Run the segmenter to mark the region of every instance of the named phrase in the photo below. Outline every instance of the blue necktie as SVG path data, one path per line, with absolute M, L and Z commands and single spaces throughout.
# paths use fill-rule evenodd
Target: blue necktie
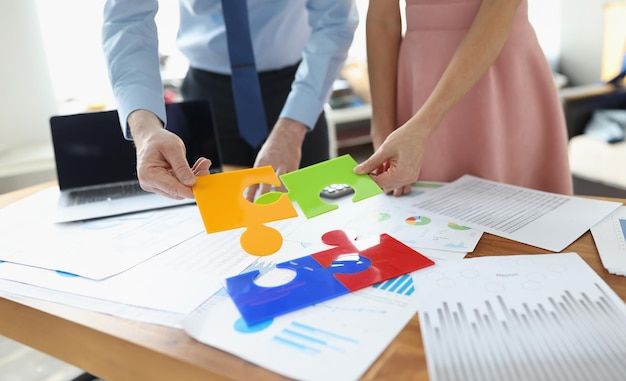
M 222 0 L 223 15 L 226 28 L 227 41 L 232 74 L 231 78 L 236 112 L 240 135 L 252 148 L 257 148 L 267 136 L 267 127 L 265 114 L 258 76 L 256 68 L 250 32 L 247 8 L 247 0 Z

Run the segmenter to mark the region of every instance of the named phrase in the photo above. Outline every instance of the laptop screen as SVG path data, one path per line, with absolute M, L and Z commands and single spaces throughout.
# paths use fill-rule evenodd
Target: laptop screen
M 134 144 L 123 137 L 119 122 L 117 111 L 106 111 L 80 114 L 53 116 L 50 120 L 51 132 L 55 156 L 58 181 L 60 190 L 73 188 L 136 180 L 136 160 Z M 213 162 L 211 172 L 221 172 L 222 163 L 217 133 L 213 127 L 209 104 L 204 101 L 190 101 L 166 104 L 168 123 L 167 128 L 181 137 L 187 148 L 187 156 L 190 166 L 201 156 L 207 157 Z

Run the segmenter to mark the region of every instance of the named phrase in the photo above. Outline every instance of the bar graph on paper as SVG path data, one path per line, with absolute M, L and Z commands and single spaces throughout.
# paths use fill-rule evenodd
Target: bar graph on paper
M 429 285 L 448 292 L 432 292 L 434 298 L 420 310 L 420 322 L 431 381 L 452 380 L 624 380 L 626 367 L 626 305 L 576 254 L 552 254 L 558 260 L 553 262 L 530 258 L 537 266 L 524 266 L 514 260 L 509 263 L 500 262 L 491 269 L 489 263 L 479 269 L 461 268 L 446 272 L 447 278 L 440 273 Z M 421 282 L 418 286 L 421 295 L 427 295 L 435 289 L 422 290 Z M 495 280 L 499 276 L 507 279 Z M 564 258 L 572 255 L 576 258 Z
M 315 327 L 307 324 L 294 321 L 275 335 L 272 339 L 275 342 L 289 347 L 294 350 L 307 353 L 311 355 L 318 355 L 324 352 L 329 351 L 340 353 L 348 352 L 359 344 L 359 340 L 346 335 Z
M 406 274 L 401 276 L 376 284 L 371 287 L 386 291 L 409 296 L 413 294 L 415 290 L 412 277 L 408 274 Z

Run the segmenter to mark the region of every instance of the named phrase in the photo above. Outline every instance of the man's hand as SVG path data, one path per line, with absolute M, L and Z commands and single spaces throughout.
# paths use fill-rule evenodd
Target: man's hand
M 191 188 L 196 182 L 196 176 L 207 174 L 212 162 L 208 159 L 200 157 L 191 169 L 186 159 L 186 149 L 181 139 L 176 135 L 164 129 L 160 120 L 151 112 L 144 110 L 137 110 L 129 115 L 128 121 L 135 145 L 137 154 L 137 174 L 142 188 L 147 191 L 154 192 L 173 199 L 194 198 L 193 192 Z
M 308 130 L 305 125 L 294 120 L 285 118 L 282 118 L 278 120 L 268 138 L 262 147 L 255 160 L 254 167 L 268 166 L 272 166 L 278 176 L 298 169 L 300 164 L 302 143 Z M 261 194 L 267 193 L 272 189 L 270 184 L 255 184 L 248 187 L 245 192 L 246 199 L 252 202 L 255 198 L 257 191 Z M 282 186 L 277 190 L 286 191 Z

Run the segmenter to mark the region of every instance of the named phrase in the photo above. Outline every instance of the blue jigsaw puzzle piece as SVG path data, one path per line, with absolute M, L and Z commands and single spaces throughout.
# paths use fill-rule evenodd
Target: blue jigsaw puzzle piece
M 306 256 L 278 264 L 276 268 L 290 269 L 296 272 L 295 278 L 285 284 L 274 287 L 264 287 L 257 285 L 254 281 L 259 274 L 258 270 L 253 271 L 226 279 L 225 287 L 247 324 L 252 325 L 292 311 L 324 301 L 351 292 L 336 279 L 335 274 L 348 274 L 357 273 L 365 270 L 371 266 L 371 260 L 361 257 L 357 260 L 344 260 L 340 258 L 332 263 L 329 267 L 324 267 L 311 256 Z
M 342 230 L 334 230 L 323 234 L 322 241 L 326 244 L 334 247 L 307 256 L 278 264 L 276 268 L 289 269 L 295 272 L 295 277 L 289 282 L 273 287 L 264 287 L 256 284 L 255 280 L 259 274 L 258 270 L 226 279 L 226 288 L 247 324 L 253 324 L 363 288 L 434 264 L 431 260 L 386 234 L 381 234 L 377 239 L 361 241 L 365 245 L 355 245 L 355 241 Z

